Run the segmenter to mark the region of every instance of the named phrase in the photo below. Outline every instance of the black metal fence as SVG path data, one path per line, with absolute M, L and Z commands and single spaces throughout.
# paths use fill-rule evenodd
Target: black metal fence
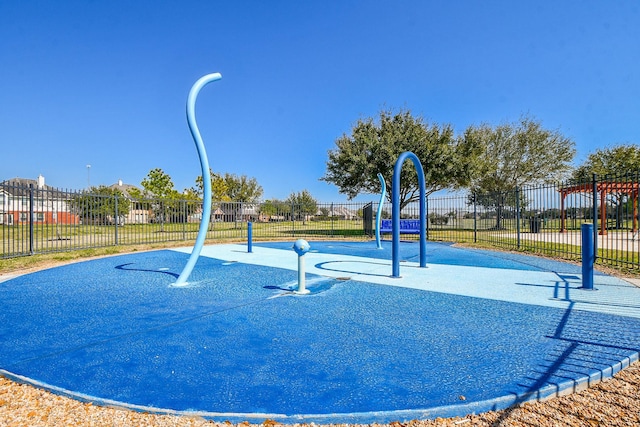
M 472 194 L 428 199 L 428 238 L 434 240 L 483 243 L 509 250 L 527 251 L 577 261 L 581 259 L 581 225 L 587 223 L 593 224 L 597 263 L 629 270 L 640 270 L 638 235 L 639 180 L 638 173 L 600 178 L 594 177 L 589 181 L 533 186 L 523 186 L 504 193 Z
M 134 199 L 41 187 L 0 183 L 0 258 L 9 258 L 28 255 L 121 245 L 136 245 L 195 240 L 201 223 L 202 202 L 191 200 Z M 318 203 L 305 206 L 280 202 L 248 203 L 214 202 L 207 239 L 214 240 L 241 240 L 247 238 L 247 223 L 253 222 L 253 239 L 287 239 L 303 237 L 328 239 L 345 237 L 359 239 L 368 238 L 363 226 L 363 203 Z
M 584 182 L 520 187 L 504 193 L 478 194 L 460 194 L 427 198 L 428 240 L 477 243 L 513 250 L 533 252 L 573 260 L 581 258 L 581 239 L 580 228 L 583 223 L 593 223 L 598 263 L 630 270 L 640 270 L 638 236 L 638 192 L 640 181 L 637 174 L 598 179 L 594 177 Z M 40 187 L 1 183 L 0 188 L 0 258 L 121 245 L 134 245 L 195 240 L 201 220 L 201 202 L 192 200 L 133 199 Z M 375 229 L 377 203 L 323 203 L 299 205 L 268 201 L 261 203 L 216 202 L 213 206 L 207 240 L 243 240 L 247 238 L 247 223 L 253 222 L 253 239 L 333 238 L 372 239 Z M 414 204 L 402 210 L 402 218 L 418 218 L 419 207 Z M 389 218 L 392 210 L 390 204 L 384 204 L 382 218 Z M 402 235 L 407 239 L 416 239 L 416 235 Z

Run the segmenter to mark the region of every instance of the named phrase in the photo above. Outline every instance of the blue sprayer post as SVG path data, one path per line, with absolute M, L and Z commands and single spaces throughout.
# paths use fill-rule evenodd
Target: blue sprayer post
M 595 260 L 594 245 L 593 224 L 581 224 L 582 254 L 582 289 L 593 290 L 594 264 Z
M 252 222 L 248 222 L 248 247 L 247 249 L 248 253 L 252 253 Z
M 197 97 L 201 89 L 209 83 L 223 78 L 219 73 L 214 73 L 203 76 L 192 87 L 188 95 L 186 111 L 189 128 L 193 137 L 200 160 L 203 182 L 203 200 L 202 217 L 195 243 L 187 263 L 173 286 L 185 286 L 189 283 L 187 281 L 198 259 L 204 244 L 210 221 L 211 211 L 211 190 L 210 167 L 204 144 L 195 117 L 195 105 Z

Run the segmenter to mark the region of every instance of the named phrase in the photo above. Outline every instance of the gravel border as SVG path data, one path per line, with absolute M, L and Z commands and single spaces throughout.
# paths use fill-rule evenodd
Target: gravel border
M 636 362 L 611 378 L 581 392 L 548 400 L 544 402 L 529 403 L 498 412 L 491 412 L 459 418 L 413 421 L 406 423 L 372 424 L 376 426 L 400 427 L 405 426 L 425 427 L 432 426 L 587 426 L 640 426 L 640 362 Z M 48 391 L 0 377 L 0 426 L 161 426 L 182 427 L 215 426 L 228 427 L 234 424 L 227 422 L 215 422 L 196 417 L 149 414 L 118 408 L 97 406 L 54 394 Z M 262 425 L 269 427 L 280 424 L 267 419 Z M 248 427 L 253 424 L 245 422 L 234 425 L 241 427 Z M 293 425 L 320 427 L 314 423 Z M 330 426 L 348 426 L 344 424 L 334 424 Z

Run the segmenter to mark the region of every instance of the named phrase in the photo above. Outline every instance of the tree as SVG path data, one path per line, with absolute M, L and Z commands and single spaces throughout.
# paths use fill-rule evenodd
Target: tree
M 236 224 L 238 217 L 242 218 L 243 214 L 243 208 L 242 203 L 258 203 L 264 191 L 255 178 L 250 178 L 245 175 L 240 176 L 228 173 L 223 174 L 218 174 L 210 170 L 212 199 L 214 207 L 219 208 L 224 211 L 227 219 L 231 218 Z M 196 177 L 196 187 L 195 191 L 202 195 L 203 193 L 203 183 L 202 176 Z
M 212 200 L 226 202 L 230 201 L 235 202 L 257 203 L 262 196 L 263 190 L 255 178 L 250 178 L 245 175 L 240 176 L 228 173 L 223 174 L 218 174 L 210 170 L 211 184 Z M 203 185 L 202 176 L 196 178 L 196 190 L 199 195 L 203 194 Z
M 210 170 L 212 200 L 222 202 L 231 200 L 228 194 L 229 190 L 228 186 L 225 180 L 221 175 L 214 172 Z M 201 175 L 196 178 L 196 189 L 191 189 L 202 197 L 204 190 L 203 180 Z
M 239 176 L 233 174 L 225 173 L 224 180 L 228 188 L 228 195 L 231 200 L 237 202 L 255 203 L 259 201 L 263 194 L 263 188 L 260 186 L 255 178 L 250 178 L 245 175 Z
M 488 207 L 496 209 L 496 228 L 501 228 L 501 219 L 504 206 L 514 205 L 516 198 L 505 194 L 524 184 L 532 184 L 557 181 L 565 177 L 571 168 L 570 164 L 575 154 L 574 142 L 555 131 L 544 129 L 539 121 L 523 115 L 518 122 L 502 124 L 494 128 L 486 124 L 468 127 L 463 136 L 468 146 L 483 147 L 472 174 L 470 189 L 476 196 L 476 202 Z
M 559 181 L 571 170 L 571 162 L 575 154 L 574 142 L 557 132 L 544 129 L 540 122 L 525 116 L 516 123 L 508 123 L 492 128 L 488 125 L 472 126 L 465 131 L 464 138 L 469 144 L 482 147 L 471 186 L 474 191 L 493 192 L 509 190 L 521 185 Z
M 336 148 L 328 152 L 327 170 L 321 180 L 332 183 L 338 187 L 340 192 L 352 199 L 361 193 L 379 194 L 381 190 L 377 174 L 382 173 L 389 189 L 392 185 L 393 169 L 398 158 L 404 151 L 411 151 L 421 160 L 425 174 L 426 195 L 445 188 L 457 188 L 469 184 L 474 157 L 479 152 L 472 144 L 475 140 L 467 140 L 455 138 L 453 128 L 449 125 L 427 124 L 422 117 L 414 117 L 409 110 L 402 110 L 395 114 L 389 111 L 380 111 L 378 124 L 371 118 L 358 120 L 352 129 L 350 135 L 344 134 L 335 141 Z M 412 163 L 407 161 L 401 172 L 400 195 L 400 204 L 401 210 L 408 204 L 419 200 L 418 178 Z M 391 200 L 390 192 L 387 200 Z
M 171 200 L 180 199 L 179 193 L 175 190 L 171 177 L 158 167 L 150 171 L 147 176 L 142 180 L 141 185 L 144 189 L 145 195 L 156 199 L 151 205 L 154 216 L 154 220 L 161 224 L 161 231 L 164 231 L 164 223 L 171 220 L 175 216 L 171 213 L 176 211 L 177 207 L 176 203 L 172 203 Z
M 190 216 L 201 210 L 202 204 L 201 198 L 191 189 L 186 189 L 181 193 L 175 190 L 170 193 L 167 201 L 164 203 L 166 218 L 168 222 L 180 223 L 187 222 Z
M 640 169 L 640 146 L 633 144 L 620 144 L 615 146 L 599 149 L 589 155 L 585 161 L 575 169 L 572 175 L 572 180 L 579 182 L 591 181 L 593 174 L 603 177 L 607 176 L 624 175 L 631 173 L 637 173 Z
M 291 205 L 285 201 L 280 200 L 276 199 L 270 199 L 263 202 L 260 207 L 260 213 L 267 216 L 272 217 L 276 217 L 279 219 L 285 218 L 284 217 L 291 212 Z
M 293 209 L 296 213 L 295 217 L 300 218 L 305 222 L 307 217 L 314 215 L 318 212 L 317 201 L 313 197 L 309 191 L 306 189 L 298 193 L 292 192 L 286 200 L 286 202 L 293 206 Z
M 74 195 L 69 202 L 71 210 L 81 218 L 84 224 L 90 224 L 106 225 L 112 222 L 118 223 L 120 217 L 125 216 L 129 213 L 130 207 L 130 202 L 123 194 L 120 190 L 102 185 L 97 187 L 91 187 L 88 192 Z
M 154 168 L 148 173 L 147 177 L 142 180 L 141 184 L 147 194 L 157 198 L 168 198 L 174 190 L 174 185 L 170 176 L 161 169 L 159 168 Z
M 637 175 L 640 170 L 640 146 L 633 144 L 621 144 L 597 150 L 588 156 L 584 163 L 577 167 L 572 174 L 572 181 L 578 183 L 591 182 L 593 175 L 597 175 L 600 179 L 610 177 L 611 179 L 624 180 L 629 179 L 628 174 L 633 174 L 635 179 L 637 179 Z M 608 193 L 612 207 L 616 210 L 616 228 L 622 228 L 623 210 L 629 199 L 628 194 L 620 193 Z

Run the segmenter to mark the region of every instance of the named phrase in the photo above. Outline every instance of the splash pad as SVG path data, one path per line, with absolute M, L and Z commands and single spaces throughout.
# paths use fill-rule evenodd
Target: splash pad
M 428 265 L 420 269 L 417 243 L 400 243 L 403 277 L 390 278 L 392 243 L 384 241 L 382 251 L 372 242 L 313 242 L 306 256 L 308 295 L 297 295 L 297 257 L 291 242 L 255 243 L 251 254 L 244 245 L 206 245 L 187 287 L 171 287 L 188 256 L 189 248 L 123 255 L 73 264 L 26 275 L 0 283 L 3 310 L 0 314 L 0 368 L 5 376 L 82 400 L 151 412 L 205 416 L 214 420 L 337 423 L 364 423 L 454 416 L 505 408 L 529 399 L 541 399 L 580 389 L 609 376 L 636 360 L 640 344 L 640 308 L 627 302 L 638 300 L 639 290 L 625 281 L 601 274 L 594 277 L 598 291 L 581 291 L 580 267 L 531 257 L 465 249 L 434 243 L 427 243 Z

